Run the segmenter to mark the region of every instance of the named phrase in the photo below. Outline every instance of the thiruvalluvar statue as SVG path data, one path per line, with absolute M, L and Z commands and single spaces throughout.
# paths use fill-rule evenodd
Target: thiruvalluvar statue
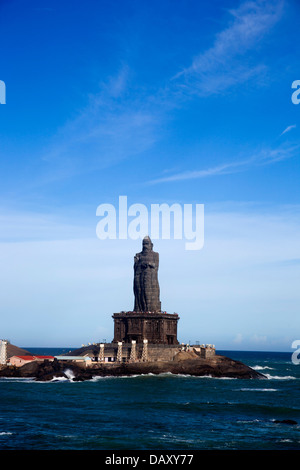
M 143 240 L 143 247 L 141 252 L 136 254 L 134 258 L 134 294 L 135 298 L 134 307 L 135 312 L 161 312 L 160 291 L 158 280 L 159 254 L 153 251 L 153 244 L 149 236 L 146 236 Z

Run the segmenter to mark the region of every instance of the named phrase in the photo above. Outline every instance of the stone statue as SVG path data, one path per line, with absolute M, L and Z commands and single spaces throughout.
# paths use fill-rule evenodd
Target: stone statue
M 161 312 L 160 292 L 158 280 L 159 254 L 153 251 L 153 244 L 149 236 L 146 236 L 143 240 L 143 248 L 141 252 L 136 254 L 134 258 L 134 293 L 135 297 L 134 312 Z

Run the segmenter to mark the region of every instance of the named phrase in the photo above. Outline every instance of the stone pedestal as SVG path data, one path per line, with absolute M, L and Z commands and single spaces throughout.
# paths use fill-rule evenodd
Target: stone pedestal
M 165 344 L 174 345 L 178 344 L 177 335 L 177 325 L 179 318 L 178 314 L 159 313 L 133 312 L 121 312 L 113 314 L 114 324 L 114 337 L 113 342 L 120 342 L 131 343 L 134 339 L 138 344 L 142 344 L 144 339 L 147 339 L 150 344 Z
M 137 360 L 136 351 L 136 342 L 135 340 L 132 340 L 131 344 L 132 343 L 130 355 L 130 362 L 135 362 Z

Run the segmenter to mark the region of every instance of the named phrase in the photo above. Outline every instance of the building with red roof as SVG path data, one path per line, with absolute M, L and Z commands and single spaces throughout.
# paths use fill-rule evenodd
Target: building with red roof
M 30 355 L 16 355 L 11 357 L 10 357 L 8 361 L 8 364 L 18 367 L 20 367 L 28 363 L 35 361 L 42 361 L 47 360 L 52 361 L 54 360 L 54 356 L 42 355 L 34 355 L 36 356 Z

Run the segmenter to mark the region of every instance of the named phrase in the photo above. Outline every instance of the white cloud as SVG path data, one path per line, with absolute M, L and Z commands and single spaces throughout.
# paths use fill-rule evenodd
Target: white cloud
M 287 133 L 288 131 L 289 133 L 292 129 L 296 128 L 296 125 L 291 125 L 286 128 L 284 130 L 280 135 L 281 136 Z
M 183 95 L 178 92 L 178 85 L 189 94 L 197 93 L 204 94 L 217 93 L 233 85 L 261 75 L 265 69 L 265 65 L 258 63 L 250 65 L 247 58 L 247 66 L 243 60 L 244 53 L 255 48 L 281 17 L 281 1 L 246 1 L 238 8 L 229 11 L 231 22 L 216 37 L 214 44 L 207 50 L 194 59 L 191 65 L 177 74 L 176 80 L 170 80 L 166 88 L 154 91 L 151 95 L 141 87 L 134 89 L 133 76 L 129 65 L 123 64 L 117 74 L 100 83 L 99 92 L 90 95 L 86 107 L 62 126 L 41 152 L 43 164 L 43 174 L 39 174 L 37 180 L 29 182 L 31 186 L 41 186 L 51 182 L 110 167 L 124 160 L 141 155 L 159 141 L 164 128 L 163 124 L 170 118 L 170 110 L 180 105 L 180 99 Z M 216 167 L 171 176 L 167 181 L 230 173 L 244 166 L 244 162 L 229 162 Z
M 251 56 L 248 54 L 247 61 L 243 59 L 245 54 L 250 51 L 254 51 L 257 46 L 278 21 L 281 17 L 283 1 L 261 1 L 247 1 L 241 4 L 239 8 L 230 11 L 231 17 L 231 24 L 227 27 L 217 34 L 214 44 L 208 49 L 193 60 L 192 64 L 176 75 L 174 79 L 179 80 L 178 85 L 182 86 L 183 92 L 192 93 L 203 95 L 217 94 L 239 83 L 243 83 L 251 79 L 261 76 L 265 72 L 266 67 L 263 63 L 257 64 L 251 63 Z
M 267 165 L 288 159 L 293 158 L 299 154 L 300 144 L 296 143 L 288 145 L 284 144 L 274 148 L 264 148 L 257 151 L 258 152 L 249 156 L 245 156 L 239 160 L 225 163 L 205 169 L 199 170 L 184 170 L 181 172 L 168 176 L 164 176 L 148 182 L 148 184 L 155 184 L 178 181 L 204 178 L 229 174 L 248 170 L 256 165 Z
M 66 122 L 49 141 L 41 152 L 41 158 L 44 164 L 44 176 L 40 175 L 36 185 L 43 185 L 48 182 L 66 178 L 110 167 L 121 161 L 143 153 L 151 147 L 159 139 L 160 133 L 160 126 L 163 110 L 150 98 L 145 96 L 141 90 L 136 94 L 130 87 L 130 71 L 128 66 L 124 65 L 117 75 L 100 84 L 98 93 L 89 95 L 86 107 L 80 111 L 78 115 Z
M 238 333 L 233 340 L 233 343 L 240 344 L 242 343 L 243 339 L 243 335 L 240 333 Z
M 246 163 L 244 162 L 235 162 L 231 163 L 227 163 L 219 165 L 215 167 L 207 168 L 209 169 L 198 170 L 184 171 L 170 176 L 159 178 L 155 180 L 150 181 L 149 184 L 155 184 L 169 182 L 184 180 L 196 179 L 227 174 L 230 174 L 236 171 L 241 171 L 238 169 Z
M 263 344 L 267 343 L 267 336 L 265 335 L 260 335 L 256 334 L 252 336 L 251 341 L 257 344 Z

